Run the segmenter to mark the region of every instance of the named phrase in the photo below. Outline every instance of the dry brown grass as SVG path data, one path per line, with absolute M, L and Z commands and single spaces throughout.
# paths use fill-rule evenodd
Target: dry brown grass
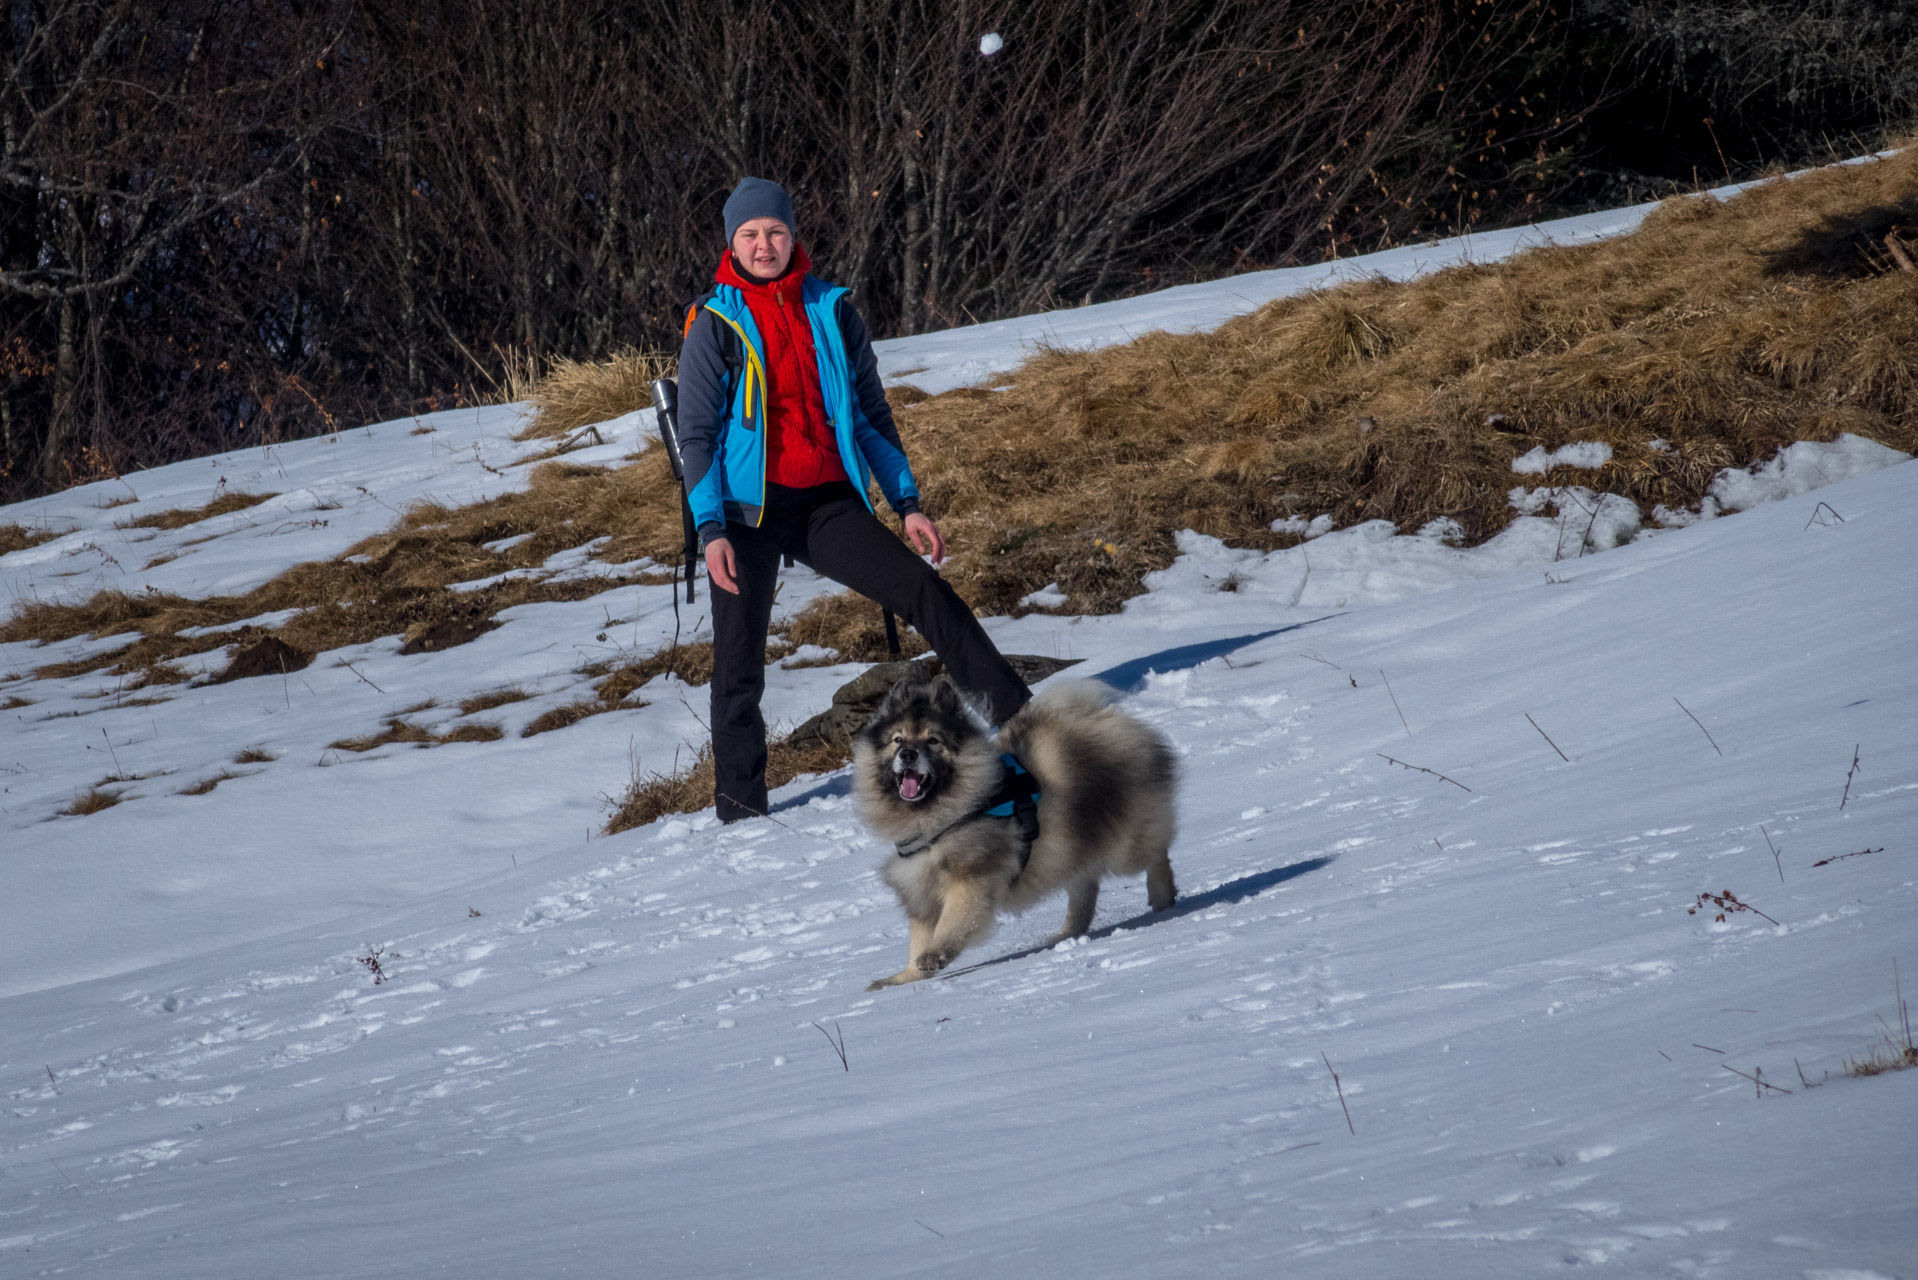
M 35 701 L 16 695 L 11 695 L 4 700 L 0 700 L 0 711 L 7 710 L 13 710 L 33 705 Z
M 1865 1054 L 1847 1060 L 1844 1068 L 1847 1074 L 1864 1077 L 1918 1067 L 1918 1046 L 1901 1045 L 1888 1038 Z
M 1172 532 L 1185 526 L 1255 547 L 1289 543 L 1266 527 L 1276 517 L 1330 512 L 1342 523 L 1385 517 L 1407 532 L 1440 515 L 1457 518 L 1476 542 L 1509 522 L 1510 459 L 1534 447 L 1600 439 L 1615 449 L 1605 469 L 1559 475 L 1651 505 L 1696 503 L 1720 467 L 1758 462 L 1786 443 L 1852 431 L 1911 452 L 1918 440 L 1918 273 L 1884 269 L 1881 239 L 1893 223 L 1918 221 L 1918 151 L 1879 163 L 1823 172 L 1753 191 L 1723 205 L 1703 198 L 1667 201 L 1637 234 L 1588 246 L 1533 251 L 1499 265 L 1455 269 L 1405 284 L 1366 282 L 1272 304 L 1206 335 L 1153 334 L 1120 348 L 1044 352 L 1016 373 L 1008 391 L 934 396 L 899 415 L 926 499 L 959 549 L 951 576 L 977 608 L 1007 612 L 1024 593 L 1057 579 L 1078 610 L 1115 608 L 1148 569 L 1170 562 Z
M 530 737 L 568 727 L 588 717 L 613 711 L 619 709 L 619 703 L 603 701 L 597 698 L 585 698 L 550 709 L 536 717 L 522 730 L 521 737 Z
M 250 493 L 234 491 L 224 493 L 198 508 L 181 508 L 169 509 L 143 516 L 125 522 L 119 527 L 170 530 L 181 528 L 217 516 L 252 507 L 277 495 L 273 493 Z
M 487 723 L 457 725 L 442 734 L 397 717 L 385 720 L 385 727 L 378 733 L 331 742 L 328 749 L 365 753 L 389 744 L 404 743 L 427 747 L 458 743 L 489 742 L 503 739 L 503 731 L 498 725 Z
M 188 796 L 197 796 L 211 793 L 220 782 L 244 775 L 223 769 L 217 773 L 180 789 L 177 794 Z
M 880 606 L 852 592 L 816 598 L 775 629 L 774 634 L 791 646 L 815 645 L 837 651 L 841 662 L 878 662 L 890 660 Z M 902 658 L 913 658 L 930 650 L 918 634 L 900 622 L 898 629 Z M 769 662 L 778 656 L 769 652 Z
M 1844 1067 L 1847 1074 L 1864 1077 L 1918 1067 L 1918 1039 L 1914 1038 L 1908 1005 L 1902 994 L 1902 988 L 1894 961 L 1895 1025 L 1879 1016 L 1880 1033 L 1879 1042 L 1865 1053 L 1847 1060 Z
M 532 387 L 529 395 L 537 414 L 520 435 L 521 439 L 565 437 L 580 429 L 651 405 L 651 382 L 674 375 L 676 360 L 671 353 L 644 352 L 629 348 L 599 362 L 578 362 L 563 358 L 556 359 Z
M 45 529 L 30 529 L 17 523 L 0 524 L 0 555 L 26 549 L 62 535 Z
M 627 701 L 632 693 L 654 677 L 669 672 L 691 686 L 709 683 L 712 670 L 712 646 L 705 642 L 673 646 L 637 660 L 594 663 L 582 668 L 580 673 L 598 678 L 592 696 L 553 708 L 535 718 L 521 732 L 525 738 L 567 727 L 588 717 L 624 709 L 637 709 L 649 703 Z M 775 647 L 769 643 L 769 661 Z
M 280 758 L 278 753 L 273 752 L 261 747 L 247 747 L 234 756 L 234 763 L 241 765 L 260 763 L 271 763 Z
M 655 773 L 635 777 L 624 796 L 618 801 L 604 831 L 610 835 L 647 824 L 662 816 L 677 813 L 693 813 L 711 807 L 713 800 L 714 768 L 709 747 L 702 748 L 692 767 L 669 774 Z M 844 756 L 834 747 L 816 740 L 798 746 L 782 742 L 769 743 L 766 781 L 769 788 L 776 788 L 804 775 L 834 771 L 846 762 Z
M 87 816 L 115 806 L 125 799 L 124 793 L 97 785 L 83 793 L 78 794 L 70 806 L 59 811 L 63 816 Z
M 523 689 L 515 687 L 509 687 L 463 698 L 459 704 L 459 709 L 462 716 L 471 715 L 529 699 L 532 695 Z

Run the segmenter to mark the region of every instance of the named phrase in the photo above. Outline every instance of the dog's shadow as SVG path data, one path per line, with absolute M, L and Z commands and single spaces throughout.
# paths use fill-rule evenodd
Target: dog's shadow
M 1100 940 L 1114 935 L 1168 922 L 1183 916 L 1245 901 L 1281 883 L 1328 867 L 1337 855 L 1328 855 L 1244 876 L 1203 892 L 1178 899 L 1172 907 L 1164 911 L 1150 911 L 1089 931 L 1087 940 Z M 944 971 L 937 976 L 941 979 L 952 978 L 1050 950 L 1056 943 L 1048 942 L 1035 945 L 985 961 Z

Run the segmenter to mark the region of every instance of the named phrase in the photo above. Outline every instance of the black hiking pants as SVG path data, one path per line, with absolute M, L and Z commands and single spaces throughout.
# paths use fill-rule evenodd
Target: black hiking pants
M 765 644 L 782 553 L 873 600 L 905 620 L 928 640 L 960 689 L 980 697 L 993 724 L 1003 723 L 1032 697 L 1022 680 L 995 648 L 972 613 L 949 584 L 880 523 L 848 482 L 838 482 L 800 490 L 769 484 L 761 524 L 756 528 L 729 521 L 724 532 L 735 553 L 739 594 L 711 588 L 714 637 L 711 716 L 717 814 L 723 822 L 767 813 L 765 724 L 759 707 L 765 680 Z

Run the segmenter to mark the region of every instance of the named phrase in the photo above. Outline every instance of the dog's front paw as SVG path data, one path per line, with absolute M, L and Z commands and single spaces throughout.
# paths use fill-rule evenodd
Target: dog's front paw
M 935 973 L 947 967 L 957 955 L 940 950 L 929 950 L 918 957 L 915 963 L 917 968 L 925 974 Z
M 875 980 L 868 985 L 867 991 L 877 991 L 887 987 L 915 982 L 929 975 L 916 967 L 910 966 L 892 975 Z

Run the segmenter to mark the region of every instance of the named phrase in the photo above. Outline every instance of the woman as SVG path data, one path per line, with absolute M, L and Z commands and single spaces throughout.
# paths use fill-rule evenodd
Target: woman
M 844 289 L 813 279 L 787 193 L 772 181 L 742 179 L 723 207 L 727 245 L 712 289 L 691 306 L 679 361 L 679 427 L 687 492 L 712 586 L 714 651 L 711 705 L 716 807 L 722 822 L 765 814 L 766 730 L 759 706 L 764 686 L 764 649 L 780 558 L 784 553 L 892 610 L 925 636 L 961 688 L 975 695 L 994 725 L 1007 719 L 1032 696 L 950 585 L 882 525 L 870 506 L 869 481 L 875 480 L 915 546 L 937 566 L 946 546 L 934 521 L 925 515 L 882 387 L 867 331 Z

